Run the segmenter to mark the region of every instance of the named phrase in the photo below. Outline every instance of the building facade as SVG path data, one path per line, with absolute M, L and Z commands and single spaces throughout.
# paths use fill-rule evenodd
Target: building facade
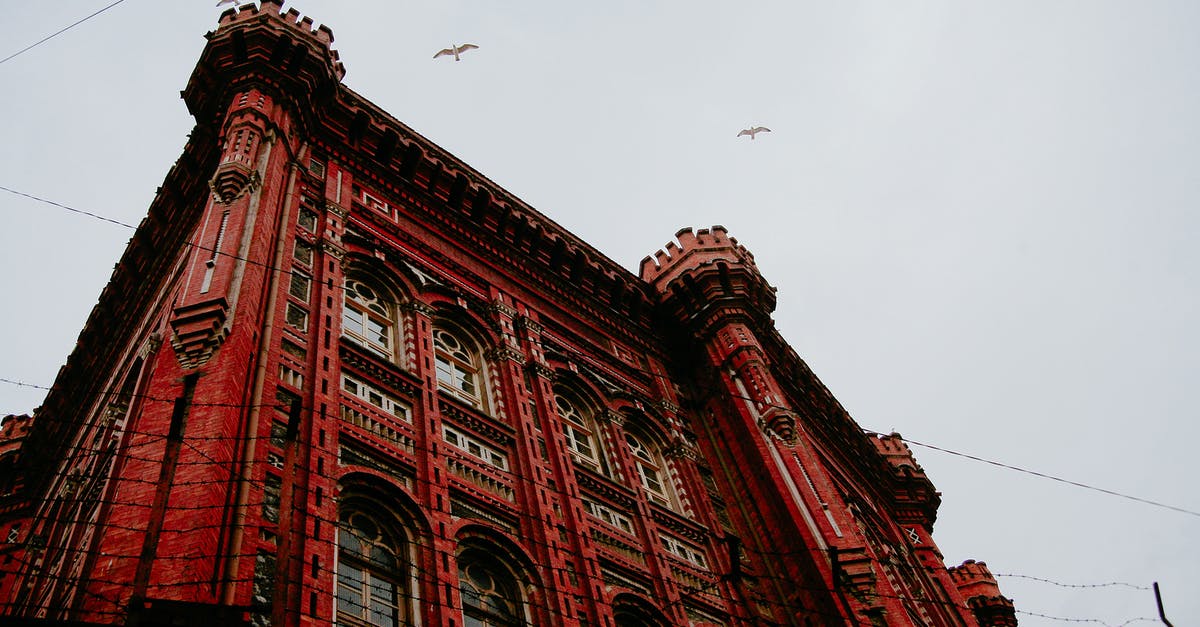
M 931 535 L 940 497 L 898 435 L 864 434 L 777 331 L 770 317 L 777 299 L 747 250 L 720 227 L 683 231 L 632 274 L 348 88 L 330 30 L 271 0 L 225 11 L 182 95 L 197 126 L 124 254 L 52 390 L 34 416 L 7 417 L 0 445 L 0 602 L 9 620 L 145 625 L 236 624 L 269 625 L 1011 625 L 1013 609 L 981 562 L 947 570 Z

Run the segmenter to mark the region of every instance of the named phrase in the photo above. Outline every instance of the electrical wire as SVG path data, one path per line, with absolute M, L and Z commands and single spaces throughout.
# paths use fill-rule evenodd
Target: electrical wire
M 1006 469 L 1125 499 L 1194 516 L 1200 517 L 1200 512 L 1137 496 L 1123 493 L 1075 481 L 962 452 L 914 440 L 900 435 L 901 440 L 907 444 L 925 448 Z M 227 403 L 197 403 L 196 406 L 237 407 L 256 407 L 277 406 L 279 403 L 250 405 Z M 0 377 L 0 383 L 51 391 L 51 387 L 32 384 Z M 890 434 L 859 427 L 864 434 L 879 437 L 886 437 Z M 731 393 L 728 397 L 755 402 L 753 398 Z M 782 405 L 766 404 L 771 407 L 790 410 L 791 408 Z M 164 402 L 169 399 L 151 399 Z M 646 370 L 642 371 L 646 373 L 655 374 Z
M 907 443 L 1024 473 L 1069 484 L 1074 486 L 1128 499 L 1193 515 L 1200 516 L 1200 512 L 1196 512 L 1162 503 L 1097 487 L 1010 465 L 924 443 L 902 438 Z M 133 229 L 137 227 L 89 212 L 84 211 L 9 188 L 0 186 L 0 190 L 19 195 L 83 215 Z M 293 271 L 277 268 L 223 252 L 227 256 L 258 265 L 286 274 L 293 274 Z M 34 388 L 51 389 L 6 379 L 0 379 L 0 382 Z M 1100 587 L 1106 585 L 1118 585 L 1118 581 L 1111 584 L 1102 584 L 1079 586 L 1063 584 L 1063 587 Z M 652 376 L 664 376 L 660 373 L 634 368 Z M 878 436 L 884 434 L 863 428 L 864 433 Z M 753 401 L 755 399 L 731 395 L 735 397 Z M 193 245 L 189 241 L 189 245 L 206 250 L 210 250 L 200 246 Z M 230 406 L 235 404 L 214 404 L 212 405 Z M 562 346 L 567 351 L 573 350 L 568 347 Z M 203 454 L 199 449 L 195 449 L 198 453 Z M 1042 580 L 1051 583 L 1057 583 L 1047 580 Z M 1136 588 L 1131 584 L 1124 584 Z
M 172 533 L 179 534 L 194 533 L 205 528 L 220 528 L 225 525 L 218 524 L 210 526 L 199 526 L 193 525 L 187 528 L 181 529 L 164 529 L 163 533 Z M 932 600 L 924 598 L 909 597 L 905 597 L 897 595 L 882 595 L 886 597 L 915 602 L 940 602 L 937 600 Z M 215 507 L 225 507 L 223 506 L 174 506 L 169 509 L 176 510 L 192 510 L 209 509 Z M 204 556 L 174 556 L 172 557 L 165 557 L 159 558 L 164 560 L 179 559 L 186 559 L 184 560 L 208 558 Z M 775 557 L 786 554 L 778 553 L 770 553 L 751 548 L 746 550 L 760 555 Z M 1095 619 L 1071 619 L 1077 622 L 1095 622 L 1106 625 L 1109 623 Z M 894 566 L 906 566 L 911 568 L 911 565 L 904 564 L 889 560 L 889 563 Z M 214 461 L 196 461 L 189 464 L 204 464 L 219 463 Z M 720 580 L 715 580 L 700 588 L 707 588 L 718 584 Z M 145 507 L 145 504 L 139 503 L 134 503 L 122 502 L 118 504 L 141 506 Z M 127 527 L 126 530 L 131 531 L 143 531 L 144 529 L 140 527 Z M 536 519 L 535 515 L 517 513 L 521 515 Z M 755 578 L 762 578 L 773 579 L 772 577 L 768 577 L 761 575 L 756 575 Z M 325 522 L 336 525 L 336 521 L 325 520 Z M 336 479 L 336 477 L 325 475 L 325 478 L 332 479 Z M 258 507 L 264 504 L 262 503 L 250 504 Z M 1030 615 L 1041 616 L 1046 616 L 1036 613 L 1030 613 Z M 110 524 L 109 527 L 120 528 L 120 526 Z M 321 517 L 310 514 L 315 519 L 321 519 Z M 958 604 L 952 603 L 950 604 L 956 607 L 961 608 Z M 105 553 L 104 557 L 116 557 Z M 931 567 L 922 567 L 931 570 L 938 570 Z M 534 544 L 548 545 L 534 541 Z M 872 558 L 872 560 L 881 563 L 879 560 Z M 785 555 L 797 555 L 794 553 L 789 553 Z M 182 464 L 186 464 L 190 462 L 179 462 Z M 694 591 L 686 594 L 693 594 L 697 591 Z M 59 520 L 58 523 L 68 522 Z M 179 482 L 172 485 L 179 486 Z M 295 502 L 301 502 L 298 498 Z M 320 476 L 318 473 L 311 473 Z M 151 462 L 157 460 L 147 460 Z M 78 523 L 84 521 L 74 521 Z M 829 590 L 823 588 L 819 590 Z M 124 481 L 129 479 L 120 479 Z M 152 484 L 157 482 L 148 482 Z M 789 580 L 789 583 L 795 583 Z
M 116 0 L 115 2 L 75 22 L 12 54 L 0 60 L 0 65 L 46 42 L 87 21 L 124 2 L 124 0 Z

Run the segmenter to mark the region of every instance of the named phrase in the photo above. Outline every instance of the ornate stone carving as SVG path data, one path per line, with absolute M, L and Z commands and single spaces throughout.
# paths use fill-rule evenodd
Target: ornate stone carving
M 694 461 L 698 459 L 698 452 L 693 444 L 688 442 L 682 438 L 679 437 L 673 440 L 671 444 L 663 449 L 663 455 L 668 458 L 675 459 L 684 459 Z
M 261 184 L 261 178 L 257 172 L 236 164 L 223 164 L 209 182 L 210 188 L 217 203 L 224 205 L 231 204 L 243 196 L 256 190 Z
M 407 301 L 399 304 L 399 309 L 403 312 L 407 312 L 421 315 L 429 317 L 433 315 L 436 311 L 434 307 L 421 301 Z
M 766 432 L 779 438 L 789 445 L 795 442 L 798 419 L 794 413 L 789 410 L 772 405 L 759 419 L 759 426 Z
M 517 328 L 526 331 L 532 335 L 541 335 L 543 331 L 543 326 L 528 316 L 521 316 L 516 321 Z
M 322 251 L 336 259 L 340 262 L 343 260 L 346 252 L 345 249 L 336 243 L 328 239 L 321 239 L 321 247 Z
M 325 209 L 328 213 L 332 214 L 338 218 L 343 220 L 348 216 L 348 211 L 342 208 L 334 202 L 327 202 L 325 205 Z
M 504 345 L 500 345 L 487 351 L 485 357 L 495 362 L 507 360 L 520 364 L 525 361 L 523 353 L 512 346 Z
M 228 312 L 228 304 L 221 298 L 176 308 L 170 322 L 174 332 L 171 337 L 171 343 L 181 367 L 188 369 L 199 367 L 208 361 L 220 346 L 228 332 L 225 323 Z
M 617 427 L 623 427 L 627 420 L 627 417 L 622 413 L 609 409 L 604 409 L 596 414 L 595 417 L 599 421 L 612 424 Z
M 488 313 L 501 315 L 510 318 L 515 318 L 518 312 L 510 306 L 500 301 L 492 301 L 487 307 Z
M 161 334 L 157 332 L 152 332 L 147 338 L 139 351 L 139 357 L 145 360 L 157 352 L 163 343 L 163 339 Z
M 554 370 L 547 365 L 537 362 L 530 362 L 526 367 L 529 372 L 535 375 L 546 379 L 552 382 L 556 379 L 556 374 Z

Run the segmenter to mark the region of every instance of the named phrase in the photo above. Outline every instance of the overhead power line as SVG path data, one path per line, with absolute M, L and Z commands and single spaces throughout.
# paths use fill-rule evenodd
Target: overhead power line
M 1194 516 L 1200 517 L 1200 512 L 1187 509 L 1144 498 L 1106 489 L 1028 469 L 929 444 L 915 441 L 908 438 L 902 438 L 906 443 L 1003 468 L 1086 489 L 1167 509 Z M 864 429 L 867 433 L 875 435 L 884 435 L 878 432 Z
M 124 2 L 124 0 L 115 0 L 117 1 L 67 26 L 20 50 L 0 60 L 0 65 L 50 40 L 75 27 Z

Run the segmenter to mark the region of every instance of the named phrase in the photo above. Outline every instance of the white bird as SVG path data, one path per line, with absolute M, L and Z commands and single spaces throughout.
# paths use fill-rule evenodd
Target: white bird
M 236 6 L 240 6 L 242 0 L 219 0 L 215 6 L 219 7 L 226 4 L 233 4 Z
M 738 137 L 747 135 L 750 136 L 751 140 L 754 140 L 757 133 L 764 132 L 771 132 L 771 129 L 761 126 L 757 126 L 741 130 L 738 134 Z
M 479 46 L 468 43 L 460 45 L 452 45 L 451 47 L 441 50 L 434 55 L 434 59 L 444 55 L 452 55 L 456 61 L 460 61 L 460 54 L 468 50 L 480 48 Z

